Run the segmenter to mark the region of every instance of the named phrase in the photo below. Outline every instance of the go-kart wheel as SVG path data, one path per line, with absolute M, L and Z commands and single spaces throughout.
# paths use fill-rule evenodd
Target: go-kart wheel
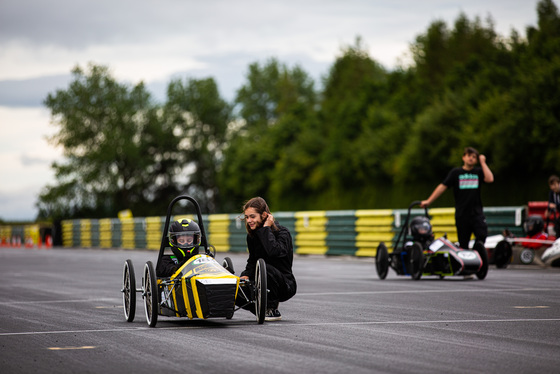
M 476 241 L 473 247 L 473 248 L 480 256 L 482 261 L 482 265 L 480 269 L 476 274 L 477 278 L 481 280 L 485 279 L 486 275 L 487 276 L 489 264 L 487 251 L 484 245 L 481 241 Z
M 532 249 L 526 248 L 522 250 L 519 256 L 520 260 L 523 264 L 530 264 L 533 262 L 535 255 L 535 251 Z
M 147 322 L 150 327 L 154 327 L 156 325 L 158 316 L 158 290 L 156 277 L 153 265 L 151 261 L 148 261 L 145 265 L 144 272 L 143 283 L 143 293 L 145 310 L 146 318 Z
M 255 278 L 255 310 L 256 318 L 259 325 L 264 323 L 267 305 L 267 277 L 266 264 L 263 259 L 259 259 L 256 265 Z
M 411 276 L 413 280 L 419 280 L 422 276 L 424 264 L 424 255 L 422 247 L 419 243 L 414 243 L 409 250 L 409 267 Z
M 127 259 L 124 264 L 123 271 L 123 286 L 121 290 L 123 294 L 123 306 L 125 318 L 127 322 L 131 322 L 134 320 L 136 308 L 136 284 L 134 268 L 131 260 Z
M 501 269 L 505 269 L 509 265 L 512 254 L 512 247 L 510 243 L 505 240 L 501 240 L 503 241 L 498 242 L 494 250 L 494 262 L 497 268 Z
M 222 266 L 232 274 L 235 274 L 232 260 L 228 257 L 225 257 L 222 263 Z
M 377 246 L 376 259 L 376 265 L 377 273 L 380 279 L 385 279 L 387 275 L 389 266 L 388 251 L 386 245 L 382 242 Z

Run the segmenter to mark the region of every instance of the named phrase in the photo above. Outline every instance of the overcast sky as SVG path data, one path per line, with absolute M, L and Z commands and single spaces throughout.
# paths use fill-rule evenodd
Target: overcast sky
M 526 26 L 536 25 L 536 0 L 265 0 L 208 0 L 202 1 L 180 0 L 0 0 L 0 219 L 33 220 L 36 215 L 35 203 L 40 189 L 54 180 L 50 165 L 52 161 L 61 157 L 61 150 L 51 147 L 44 138 L 57 130 L 50 122 L 49 111 L 41 105 L 48 93 L 68 87 L 71 69 L 77 65 L 85 68 L 89 62 L 108 66 L 117 80 L 137 83 L 142 80 L 156 98 L 163 98 L 165 87 L 172 77 L 215 78 L 222 94 L 228 100 L 232 100 L 236 91 L 244 82 L 249 64 L 273 57 L 290 66 L 298 64 L 316 80 L 317 86 L 340 52 L 341 48 L 352 44 L 359 35 L 370 51 L 370 56 L 389 69 L 406 62 L 410 44 L 436 20 L 443 20 L 451 27 L 461 11 L 471 19 L 493 17 L 496 32 L 507 38 L 514 28 L 524 37 Z

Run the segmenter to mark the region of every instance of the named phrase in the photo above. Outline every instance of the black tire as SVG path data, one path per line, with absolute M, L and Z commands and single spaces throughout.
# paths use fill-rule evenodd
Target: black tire
M 259 259 L 256 265 L 255 276 L 255 313 L 258 325 L 264 323 L 267 306 L 267 277 L 266 264 L 263 259 Z
M 222 266 L 232 274 L 235 274 L 232 260 L 228 257 L 225 257 L 222 263 Z
M 135 317 L 136 307 L 136 284 L 135 273 L 133 265 L 131 260 L 127 259 L 124 264 L 123 271 L 123 286 L 121 290 L 123 294 L 123 306 L 125 318 L 127 322 L 133 322 Z
M 482 242 L 478 241 L 476 241 L 473 247 L 473 248 L 480 256 L 482 261 L 482 265 L 480 269 L 476 274 L 477 278 L 481 280 L 485 279 L 487 275 L 489 266 L 489 263 L 487 250 Z
M 510 243 L 505 240 L 498 242 L 494 250 L 494 262 L 497 268 L 502 269 L 506 269 L 511 260 L 512 252 L 512 247 Z
M 377 246 L 376 259 L 376 265 L 377 273 L 380 279 L 385 279 L 388 273 L 389 263 L 388 250 L 385 244 L 382 242 Z
M 424 255 L 422 247 L 419 243 L 414 243 L 409 249 L 409 267 L 411 276 L 413 280 L 420 280 L 423 272 L 424 262 Z
M 146 320 L 149 326 L 154 328 L 157 323 L 158 315 L 158 289 L 156 277 L 153 265 L 151 261 L 148 261 L 145 266 L 144 270 L 143 285 L 143 292 Z

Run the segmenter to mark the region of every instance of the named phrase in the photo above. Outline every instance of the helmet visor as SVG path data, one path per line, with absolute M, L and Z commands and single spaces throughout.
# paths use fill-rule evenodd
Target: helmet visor
M 189 249 L 194 247 L 200 245 L 200 233 L 192 231 L 190 232 L 181 232 L 170 232 L 170 239 L 173 245 L 177 246 L 178 248 Z

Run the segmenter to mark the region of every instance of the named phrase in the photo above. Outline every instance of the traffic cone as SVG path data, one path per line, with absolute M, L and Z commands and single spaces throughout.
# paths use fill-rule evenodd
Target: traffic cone
M 52 248 L 53 244 L 52 240 L 52 236 L 51 235 L 47 235 L 45 239 L 45 245 L 46 249 L 48 249 Z

